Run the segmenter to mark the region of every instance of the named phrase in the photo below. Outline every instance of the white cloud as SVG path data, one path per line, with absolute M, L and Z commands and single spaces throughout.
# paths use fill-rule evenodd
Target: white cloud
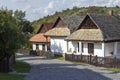
M 50 11 L 54 9 L 55 7 L 55 3 L 56 2 L 52 1 L 47 4 L 49 5 L 44 8 L 44 12 L 47 16 L 50 12 Z
M 16 3 L 21 2 L 28 2 L 30 0 L 12 0 L 12 2 Z
M 32 7 L 31 5 L 27 5 L 23 10 L 23 11 L 27 11 L 33 8 Z

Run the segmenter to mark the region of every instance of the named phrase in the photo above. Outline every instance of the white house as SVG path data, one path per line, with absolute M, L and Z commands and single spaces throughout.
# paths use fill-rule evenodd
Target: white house
M 51 37 L 51 41 L 50 44 L 51 48 L 51 52 L 53 52 L 57 54 L 58 54 L 62 53 L 60 54 L 65 53 L 67 52 L 67 43 L 64 39 L 68 36 L 74 31 L 76 30 L 78 25 L 80 24 L 81 20 L 82 18 L 83 20 L 83 17 L 75 16 L 66 16 L 62 17 L 58 17 L 54 24 L 52 28 L 54 28 L 50 30 L 45 33 L 45 36 Z
M 110 13 L 109 15 L 105 14 L 88 14 L 84 19 L 78 28 L 78 29 L 65 39 L 66 40 L 68 45 L 67 45 L 68 50 L 72 50 L 71 51 L 67 52 L 70 53 L 77 52 L 74 54 L 92 55 L 102 57 L 113 56 L 120 57 L 120 18 L 117 17 L 112 14 L 114 12 L 110 11 L 109 13 Z
M 42 51 L 46 51 L 50 50 L 50 37 L 45 37 L 44 34 L 45 32 L 51 29 L 53 24 L 51 23 L 45 23 L 41 25 L 37 33 L 38 34 L 36 34 L 32 37 L 31 37 L 29 41 L 32 43 L 32 47 L 33 51 L 38 50 Z

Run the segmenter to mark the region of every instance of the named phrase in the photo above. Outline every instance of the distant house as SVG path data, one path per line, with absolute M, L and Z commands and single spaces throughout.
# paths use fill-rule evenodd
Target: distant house
M 42 24 L 37 33 L 38 34 L 36 34 L 32 37 L 30 38 L 30 42 L 32 42 L 32 48 L 34 51 L 36 50 L 40 50 L 43 51 L 41 50 L 46 51 L 50 50 L 50 45 L 49 47 L 50 43 L 50 37 L 45 37 L 44 34 L 45 32 L 51 29 L 53 24 L 51 23 L 46 23 Z
M 50 30 L 45 33 L 45 36 L 51 37 L 51 41 L 50 44 L 51 48 L 51 52 L 53 52 L 57 54 L 60 53 L 58 54 L 62 53 L 66 53 L 67 51 L 67 43 L 64 39 L 77 29 L 79 27 L 77 27 L 80 23 L 83 18 L 84 17 L 74 16 L 65 16 L 63 17 L 58 17 L 57 19 L 53 25 L 52 29 L 53 27 L 53 29 Z
M 71 46 L 70 44 L 68 44 L 68 48 L 72 48 L 77 53 L 75 54 L 91 55 L 96 55 L 100 57 L 113 56 L 118 56 L 116 57 L 120 56 L 120 18 L 116 16 L 114 16 L 112 11 L 108 12 L 110 13 L 109 15 L 105 14 L 88 14 L 84 19 L 78 28 L 77 31 L 76 31 L 66 38 L 66 39 L 68 43 L 70 42 L 75 46 Z

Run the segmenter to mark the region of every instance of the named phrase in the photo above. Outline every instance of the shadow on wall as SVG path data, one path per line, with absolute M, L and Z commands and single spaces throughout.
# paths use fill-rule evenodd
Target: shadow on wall
M 56 43 L 55 43 L 51 45 L 51 49 L 54 53 L 55 52 L 63 53 L 62 47 L 60 42 L 59 45 Z
M 59 64 L 55 63 L 57 64 L 53 63 L 55 64 L 44 64 L 34 65 L 34 66 L 31 70 L 31 72 L 35 72 L 33 73 L 38 74 L 33 76 L 32 74 L 31 74 L 26 77 L 25 80 L 33 80 L 35 79 L 46 80 L 50 79 L 48 80 L 113 80 L 109 78 L 104 76 L 101 74 L 95 72 L 91 70 L 86 68 L 84 68 L 78 69 L 73 67 L 77 65 L 71 64 Z M 39 71 L 38 69 L 39 66 Z

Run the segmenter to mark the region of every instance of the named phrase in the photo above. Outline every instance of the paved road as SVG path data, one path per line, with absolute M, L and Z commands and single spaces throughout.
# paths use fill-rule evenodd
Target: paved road
M 20 56 L 16 58 L 20 60 L 24 60 L 24 61 L 29 63 L 31 65 L 31 69 L 29 74 L 26 76 L 24 80 L 120 80 L 120 73 L 115 73 L 110 71 L 106 71 L 105 68 L 100 67 L 96 67 L 89 65 L 76 65 L 66 61 L 64 61 L 53 59 L 49 59 L 43 58 L 32 56 L 28 56 L 18 55 Z

